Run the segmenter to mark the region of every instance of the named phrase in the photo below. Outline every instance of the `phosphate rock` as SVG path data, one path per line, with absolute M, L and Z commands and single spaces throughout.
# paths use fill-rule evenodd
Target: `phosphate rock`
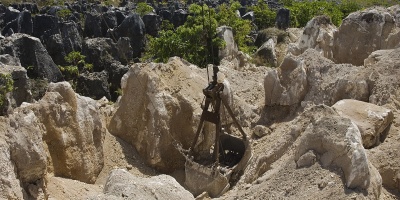
M 333 25 L 329 17 L 325 16 L 318 16 L 310 20 L 304 28 L 304 31 L 296 45 L 290 45 L 290 48 L 288 48 L 288 52 L 292 53 L 294 55 L 299 55 L 309 48 L 312 48 L 316 50 L 323 56 L 329 59 L 333 59 L 333 43 L 334 39 L 333 36 L 337 29 L 335 25 Z
M 33 24 L 31 14 L 29 11 L 24 11 L 19 13 L 17 18 L 13 20 L 6 24 L 6 25 L 3 29 L 2 33 L 3 35 L 7 35 L 7 30 L 8 32 L 11 28 L 13 31 L 13 33 L 23 33 L 31 35 L 33 32 Z
M 225 26 L 220 26 L 222 27 L 218 27 L 217 30 L 218 37 L 225 41 L 226 46 L 222 49 L 220 49 L 218 55 L 221 61 L 223 58 L 232 59 L 236 57 L 238 53 L 238 49 L 236 44 L 234 40 L 233 32 L 231 27 Z
M 84 36 L 87 37 L 91 38 L 102 37 L 102 25 L 101 27 L 102 22 L 101 15 L 97 13 L 86 13 L 85 21 L 84 26 Z
M 63 80 L 62 74 L 59 69 L 53 61 L 47 51 L 38 38 L 37 38 L 24 34 L 17 33 L 5 39 L 0 41 L 0 54 L 8 54 L 15 57 L 19 58 L 22 66 L 28 69 L 28 76 L 31 78 L 39 78 L 46 79 L 50 82 L 57 82 Z
M 200 69 L 178 58 L 174 57 L 166 64 L 149 63 L 147 64 L 136 64 L 130 68 L 128 72 L 124 75 L 121 81 L 122 91 L 122 96 L 119 102 L 119 107 L 112 119 L 108 127 L 111 134 L 120 137 L 134 146 L 147 164 L 163 172 L 171 172 L 183 166 L 185 160 L 174 146 L 173 143 L 181 143 L 184 149 L 188 149 L 194 139 L 196 129 L 201 112 L 200 104 L 203 98 L 202 89 L 208 83 L 200 74 Z M 205 146 L 204 149 L 209 149 L 210 146 Z M 198 147 L 202 142 L 200 138 Z
M 304 62 L 295 58 L 294 56 L 290 55 L 285 57 L 284 61 L 278 69 L 271 69 L 267 71 L 264 81 L 265 97 L 265 105 L 269 106 L 272 105 L 279 105 L 288 106 L 297 104 L 301 102 L 306 94 L 308 85 L 307 80 L 307 76 Z
M 101 72 L 83 73 L 78 76 L 77 84 L 77 88 L 76 91 L 81 94 L 81 95 L 90 97 L 96 100 L 98 100 L 102 98 L 102 97 L 106 97 L 107 99 L 111 99 L 110 92 L 108 86 L 108 73 L 104 70 Z
M 116 43 L 114 43 L 112 39 L 108 38 L 89 38 L 91 39 L 86 39 L 83 44 L 82 50 L 82 54 L 86 56 L 85 60 L 88 64 L 89 63 L 93 64 L 93 70 L 96 72 L 100 72 L 102 71 L 118 59 L 120 55 L 118 55 L 119 53 Z
M 44 14 L 38 14 L 33 17 L 33 36 L 41 39 L 44 35 L 45 34 L 48 36 L 53 35 L 59 33 L 59 21 L 57 17 L 55 16 Z
M 309 124 L 299 138 L 299 142 L 296 148 L 294 158 L 296 162 L 311 149 L 319 155 L 321 164 L 326 167 L 331 166 L 338 166 L 343 170 L 346 186 L 350 188 L 356 188 L 368 190 L 377 198 L 380 196 L 380 190 L 382 186 L 382 181 L 381 177 L 373 165 L 368 160 L 366 152 L 362 145 L 362 139 L 358 128 L 350 119 L 341 117 L 337 115 L 323 117 Z
M 344 19 L 337 32 L 334 33 L 333 59 L 334 59 L 336 63 L 350 63 L 354 65 L 362 65 L 365 59 L 374 51 L 381 49 L 389 49 L 399 47 L 400 35 L 395 19 L 387 9 L 379 7 L 374 7 L 372 8 L 352 13 Z
M 158 32 L 160 29 L 161 24 L 161 20 L 160 16 L 154 13 L 151 13 L 144 15 L 142 18 L 145 25 L 146 31 L 146 33 L 154 37 L 156 37 L 158 36 Z
M 387 128 L 392 123 L 394 116 L 392 111 L 383 107 L 379 106 L 373 104 L 355 100 L 349 99 L 339 101 L 332 106 L 341 116 L 351 119 L 355 123 L 359 129 L 362 137 L 362 143 L 365 148 L 371 148 L 379 144 L 384 137 L 385 137 L 384 132 Z
M 100 195 L 96 197 L 90 198 L 94 200 L 107 199 L 169 199 L 173 200 L 190 199 L 194 199 L 193 195 L 188 191 L 183 188 L 173 177 L 166 175 L 160 175 L 149 178 L 145 178 L 137 177 L 131 174 L 123 169 L 114 169 L 110 174 L 104 187 L 104 195 Z
M 121 37 L 128 37 L 130 40 L 130 44 L 133 49 L 133 57 L 135 58 L 139 58 L 141 54 L 144 50 L 145 38 L 145 30 L 146 32 L 145 26 L 142 20 L 138 14 L 132 14 L 130 15 L 124 19 L 120 25 L 114 29 L 113 33 L 115 34 L 115 38 L 118 39 Z
M 259 48 L 257 50 L 254 57 L 258 60 L 259 64 L 274 67 L 278 66 L 277 65 L 277 57 L 275 51 L 275 43 L 273 39 L 271 38 L 266 42 Z
M 8 134 L 11 142 L 10 143 L 11 160 L 15 163 L 19 179 L 24 183 L 32 183 L 43 178 L 46 172 L 47 166 L 47 153 L 44 146 L 42 138 L 45 131 L 45 128 L 33 111 L 27 107 L 16 109 L 13 115 L 10 116 L 10 125 Z
M 88 183 L 94 183 L 103 166 L 103 151 L 102 146 L 106 130 L 101 120 L 100 114 L 95 100 L 75 94 L 71 86 L 68 82 L 62 82 L 58 83 L 50 83 L 48 90 L 44 97 L 38 102 L 39 106 L 36 110 L 38 116 L 47 130 L 43 138 L 47 145 L 53 169 L 49 169 L 50 172 L 53 171 L 54 175 L 73 179 Z
M 14 108 L 18 107 L 19 106 L 24 102 L 31 102 L 32 98 L 26 69 L 20 66 L 19 66 L 4 65 L 0 67 L 0 73 L 2 74 L 6 74 L 10 75 L 13 80 L 13 89 L 12 89 L 10 97 L 11 97 L 10 102 L 10 106 Z
M 16 168 L 11 159 L 10 150 L 9 144 L 6 142 L 7 138 L 5 135 L 9 126 L 9 122 L 7 119 L 0 117 L 0 165 L 1 169 L 0 172 L 0 198 L 9 199 L 23 199 L 24 195 L 24 190 L 22 189 L 20 181 L 17 179 Z

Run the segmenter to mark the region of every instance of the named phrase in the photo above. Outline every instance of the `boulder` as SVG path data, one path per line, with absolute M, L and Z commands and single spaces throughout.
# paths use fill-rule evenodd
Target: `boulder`
M 277 65 L 277 59 L 275 51 L 275 43 L 273 39 L 270 39 L 262 45 L 260 46 L 262 47 L 258 48 L 254 55 L 257 64 L 261 65 L 265 65 L 273 67 L 276 67 Z
M 189 15 L 189 14 L 186 10 L 182 9 L 177 9 L 179 10 L 175 10 L 172 16 L 171 23 L 172 21 L 172 24 L 176 27 L 178 27 L 182 25 L 186 22 L 187 18 Z
M 131 45 L 130 44 L 130 39 L 127 37 L 120 37 L 117 42 L 118 54 L 119 60 L 122 64 L 126 65 L 127 64 L 131 61 L 132 61 L 133 55 L 133 50 Z
M 364 72 L 365 68 L 355 66 L 348 64 L 335 64 L 330 60 L 324 57 L 314 49 L 307 49 L 304 53 L 298 56 L 294 56 L 290 54 L 286 56 L 280 67 L 276 69 L 269 69 L 264 79 L 265 97 L 265 105 L 281 105 L 283 106 L 301 104 L 303 108 L 312 105 L 324 104 L 330 106 L 342 99 L 354 99 L 362 101 L 368 101 L 370 93 L 370 86 L 368 83 L 368 75 Z
M 0 66 L 0 73 L 2 74 L 6 74 L 10 75 L 13 80 L 13 89 L 10 96 L 9 102 L 9 106 L 15 108 L 19 106 L 24 102 L 31 102 L 32 100 L 32 95 L 31 93 L 26 69 L 20 66 L 4 65 L 5 66 Z
M 87 96 L 92 98 L 96 100 L 103 98 L 101 97 L 106 97 L 107 99 L 111 99 L 110 92 L 108 86 L 108 74 L 105 70 L 101 72 L 85 73 L 79 75 L 77 81 L 77 85 L 76 92 L 84 96 Z
M 16 168 L 11 159 L 10 150 L 9 144 L 6 142 L 7 138 L 5 135 L 9 126 L 8 121 L 4 118 L 0 117 L 0 166 L 2 170 L 0 170 L 0 183 L 1 181 L 0 190 L 0 198 L 5 199 L 23 199 L 25 191 L 22 189 L 20 181 L 17 179 Z
M 362 139 L 358 128 L 350 119 L 341 117 L 337 115 L 323 117 L 309 124 L 305 130 L 298 139 L 298 144 L 296 148 L 294 158 L 296 163 L 305 154 L 311 150 L 318 154 L 319 160 L 324 167 L 333 166 L 338 166 L 343 170 L 346 187 L 351 188 L 356 188 L 368 190 L 375 198 L 379 198 L 382 185 L 382 181 L 381 177 L 373 165 L 368 160 L 366 152 L 362 145 Z
M 60 33 L 59 32 L 59 21 L 57 17 L 51 15 L 43 14 L 38 14 L 33 17 L 33 36 L 38 38 L 42 39 L 44 34 L 45 34 L 48 36 L 49 36 Z
M 201 111 L 200 104 L 203 99 L 202 89 L 208 82 L 200 75 L 200 69 L 178 58 L 174 57 L 166 64 L 158 63 L 136 64 L 130 68 L 128 72 L 124 75 L 121 81 L 122 89 L 122 96 L 119 102 L 119 107 L 109 123 L 108 129 L 110 133 L 119 137 L 133 145 L 147 164 L 163 172 L 171 172 L 177 169 L 181 169 L 184 165 L 185 160 L 173 144 L 180 143 L 184 149 L 188 149 L 193 141 L 202 110 Z M 209 150 L 209 145 L 203 148 Z M 200 147 L 203 141 L 199 141 Z
M 301 102 L 305 96 L 307 92 L 308 85 L 307 80 L 306 67 L 303 61 L 297 59 L 293 56 L 289 55 L 284 60 L 279 68 L 280 69 L 271 69 L 267 71 L 264 81 L 265 95 L 265 105 L 268 106 L 277 105 L 281 105 L 288 106 L 297 104 Z
M 8 54 L 4 54 L 0 55 L 0 66 L 6 65 L 15 66 L 21 66 L 21 64 L 18 58 L 12 56 Z
M 85 60 L 87 64 L 88 63 L 94 64 L 93 65 L 93 71 L 98 72 L 102 71 L 114 62 L 120 58 L 118 57 L 123 55 L 125 54 L 120 55 L 117 46 L 113 41 L 112 39 L 108 38 L 89 38 L 91 39 L 86 39 L 83 44 L 82 50 L 82 54 L 86 56 Z
M 285 8 L 280 8 L 277 13 L 276 18 L 276 25 L 278 29 L 286 30 L 290 25 L 290 10 Z
M 220 26 L 222 27 L 218 27 L 217 30 L 218 37 L 225 41 L 225 47 L 222 49 L 220 49 L 218 55 L 220 60 L 225 59 L 223 58 L 232 59 L 236 57 L 238 53 L 238 49 L 237 45 L 234 40 L 233 32 L 231 27 L 225 26 Z
M 63 80 L 62 74 L 59 69 L 53 61 L 47 51 L 41 43 L 39 39 L 28 35 L 24 34 L 17 33 L 5 39 L 0 41 L 0 54 L 9 54 L 20 59 L 21 65 L 28 70 L 28 76 L 31 78 L 44 78 L 51 82 L 55 82 Z
M 160 199 L 158 198 L 175 200 L 188 199 L 195 199 L 192 194 L 180 185 L 173 177 L 166 175 L 160 175 L 149 178 L 144 178 L 138 177 L 133 175 L 127 171 L 122 169 L 114 169 L 110 174 L 104 187 L 104 193 L 105 194 L 90 198 L 88 198 L 93 200 L 110 199 L 118 199 L 122 197 L 125 199 Z
M 154 13 L 150 13 L 145 15 L 142 18 L 143 21 L 146 29 L 146 33 L 154 37 L 157 37 L 158 35 L 158 31 L 160 30 L 161 22 L 161 17 Z
M 109 74 L 109 77 L 108 82 L 110 86 L 109 88 L 110 92 L 111 99 L 112 101 L 116 101 L 120 94 L 121 88 L 121 80 L 125 73 L 126 73 L 129 71 L 129 67 L 118 63 L 113 63 L 106 69 Z
M 117 21 L 116 13 L 112 11 L 108 11 L 110 12 L 102 13 L 101 16 L 101 36 L 104 37 L 106 36 L 108 29 L 112 29 L 118 26 Z
M 350 63 L 354 65 L 362 65 L 364 60 L 374 51 L 382 49 L 389 49 L 399 47 L 400 37 L 399 29 L 396 25 L 395 19 L 386 8 L 374 7 L 372 8 L 352 13 L 344 19 L 337 32 L 335 32 L 334 37 L 333 58 L 336 63 Z
M 309 48 L 312 48 L 316 50 L 323 56 L 329 59 L 333 59 L 333 45 L 334 40 L 333 36 L 337 29 L 332 23 L 328 16 L 318 16 L 310 20 L 304 28 L 303 34 L 301 36 L 297 44 L 291 45 L 289 49 L 288 47 L 288 51 L 294 55 L 299 55 Z
M 102 28 L 101 23 L 102 25 L 101 15 L 97 13 L 89 13 L 91 12 L 87 13 L 86 14 L 84 26 L 84 37 L 94 38 L 98 37 L 102 37 Z
M 139 58 L 144 50 L 145 32 L 145 26 L 142 20 L 138 14 L 132 14 L 127 17 L 124 20 L 118 27 L 114 29 L 115 38 L 118 39 L 121 37 L 128 37 L 130 40 L 130 44 L 133 49 L 133 58 Z
M 18 17 L 20 13 L 21 12 L 17 10 L 12 7 L 7 7 L 4 14 L 4 24 L 6 24 L 18 18 Z
M 6 25 L 3 29 L 2 34 L 5 35 L 6 35 L 8 30 L 12 29 L 14 33 L 24 33 L 30 35 L 33 33 L 33 23 L 31 15 L 31 13 L 27 11 L 22 11 L 24 12 L 20 12 L 17 18 L 13 20 L 6 24 Z
M 75 94 L 71 86 L 68 82 L 60 82 L 58 83 L 50 83 L 47 92 L 43 98 L 38 102 L 39 106 L 32 108 L 45 128 L 46 131 L 43 137 L 49 152 L 49 161 L 52 165 L 48 171 L 54 173 L 54 175 L 73 179 L 88 183 L 94 183 L 103 166 L 103 150 L 102 146 L 106 130 L 101 120 L 100 114 L 95 100 Z
M 347 99 L 345 100 L 341 100 L 336 103 L 332 106 L 341 116 L 351 119 L 355 123 L 359 129 L 362 137 L 362 143 L 365 148 L 371 148 L 378 145 L 385 137 L 385 130 L 389 127 L 393 120 L 394 116 L 392 111 L 388 109 L 369 103 L 359 101 L 355 100 Z
M 34 112 L 27 107 L 16 110 L 10 117 L 10 125 L 8 133 L 10 140 L 10 147 L 11 159 L 15 164 L 19 180 L 20 180 L 24 183 L 34 183 L 38 180 L 44 178 L 47 168 L 47 153 L 43 141 L 44 127 L 39 118 L 35 114 Z

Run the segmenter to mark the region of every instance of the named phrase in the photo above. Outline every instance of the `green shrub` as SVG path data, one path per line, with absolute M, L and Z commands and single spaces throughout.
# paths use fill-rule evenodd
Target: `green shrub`
M 65 8 L 63 9 L 62 9 L 58 11 L 57 11 L 56 15 L 60 18 L 65 21 L 65 20 L 69 19 L 68 18 L 72 13 L 69 9 Z
M 252 51 L 256 49 L 255 48 L 254 46 L 250 45 L 251 41 L 249 37 L 247 37 L 250 33 L 252 29 L 252 26 L 250 21 L 249 20 L 245 20 L 237 16 L 236 12 L 241 6 L 239 2 L 235 1 L 233 1 L 230 5 L 224 4 L 219 5 L 217 9 L 218 13 L 216 17 L 218 24 L 218 26 L 222 26 L 224 25 L 232 27 L 234 38 L 235 41 L 238 46 L 239 50 L 243 51 L 247 53 L 252 53 Z
M 6 100 L 6 95 L 7 93 L 12 91 L 13 89 L 13 80 L 11 76 L 11 74 L 4 74 L 0 73 L 0 107 L 3 107 Z
M 266 3 L 262 0 L 258 0 L 258 2 L 255 6 L 251 6 L 250 9 L 251 10 L 253 11 L 255 16 L 255 20 L 254 22 L 256 26 L 257 26 L 259 30 L 264 29 L 270 27 L 274 27 L 275 25 L 276 15 L 276 11 L 270 9 Z
M 148 3 L 140 2 L 142 3 L 138 3 L 136 8 L 136 12 L 142 17 L 147 14 L 153 11 L 153 7 L 152 7 L 148 5 L 146 4 Z
M 175 31 L 171 30 L 161 30 L 157 38 L 150 37 L 145 54 L 142 59 L 143 60 L 152 59 L 157 62 L 167 62 L 168 59 L 173 56 L 178 56 L 187 60 L 188 61 L 201 67 L 205 67 L 209 63 L 217 64 L 219 62 L 217 49 L 223 46 L 223 41 L 216 36 L 217 21 L 215 12 L 213 9 L 209 9 L 206 5 L 202 6 L 193 3 L 189 8 L 190 15 L 184 25 L 178 27 Z
M 85 62 L 85 56 L 80 53 L 81 52 L 73 51 L 68 54 L 68 55 L 64 57 L 65 61 L 69 64 L 66 66 L 58 66 L 64 77 L 64 79 L 69 80 L 75 81 L 77 79 L 78 75 L 84 71 L 92 71 L 93 67 L 93 65 Z

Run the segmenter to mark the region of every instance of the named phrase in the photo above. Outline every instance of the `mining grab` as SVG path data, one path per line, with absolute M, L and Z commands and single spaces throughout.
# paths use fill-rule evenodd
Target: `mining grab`
M 184 185 L 191 193 L 197 196 L 206 191 L 211 198 L 219 197 L 229 189 L 231 185 L 237 181 L 247 165 L 252 155 L 248 137 L 236 119 L 226 99 L 221 97 L 224 87 L 223 81 L 218 81 L 217 75 L 219 70 L 217 66 L 213 66 L 213 80 L 203 91 L 205 98 L 204 105 L 201 106 L 203 110 L 195 137 L 191 147 L 188 151 L 182 151 L 186 159 L 185 168 L 185 180 Z M 195 148 L 199 137 L 205 122 L 209 122 L 215 125 L 215 138 L 214 145 L 211 147 L 209 156 L 201 156 L 196 153 Z M 221 112 L 222 106 L 228 112 L 234 124 L 242 137 L 227 133 L 222 126 L 221 117 Z

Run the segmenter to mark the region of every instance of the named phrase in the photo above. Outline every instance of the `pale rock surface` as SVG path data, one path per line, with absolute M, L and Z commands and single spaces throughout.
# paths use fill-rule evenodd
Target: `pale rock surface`
M 277 57 L 275 51 L 275 44 L 274 39 L 271 38 L 263 44 L 261 46 L 255 53 L 254 55 L 255 59 L 260 59 L 262 63 L 272 67 L 276 67 L 277 65 Z
M 337 63 L 350 63 L 354 65 L 362 65 L 365 59 L 374 51 L 382 49 L 390 49 L 399 47 L 400 37 L 399 27 L 396 26 L 397 20 L 389 11 L 388 9 L 380 7 L 373 7 L 368 9 L 352 13 L 344 19 L 337 32 L 334 33 L 333 59 Z
M 290 44 L 288 48 L 288 52 L 292 54 L 297 56 L 303 53 L 306 49 L 312 48 L 316 50 L 323 56 L 329 59 L 333 58 L 332 48 L 333 50 L 333 34 L 337 30 L 336 26 L 332 24 L 331 20 L 326 16 L 318 16 L 310 20 L 304 28 L 303 32 L 297 43 L 293 44 L 294 43 Z
M 166 175 L 162 175 L 154 176 L 150 178 L 143 178 L 135 176 L 131 174 L 127 171 L 123 169 L 114 169 L 110 174 L 104 187 L 104 195 L 99 195 L 96 197 L 89 198 L 94 200 L 107 199 L 172 199 L 170 200 L 194 199 L 193 195 L 188 191 L 183 188 L 173 177 Z
M 227 26 L 220 26 L 222 27 L 218 27 L 217 30 L 218 37 L 225 41 L 225 46 L 224 48 L 219 50 L 218 54 L 220 59 L 221 60 L 225 58 L 229 60 L 230 60 L 237 57 L 238 53 L 238 50 L 237 45 L 234 40 L 233 32 L 231 27 Z
M 10 150 L 9 144 L 7 142 L 7 138 L 6 134 L 9 127 L 9 122 L 6 118 L 0 117 L 0 174 L 0 199 L 23 199 L 25 191 L 22 189 L 20 181 L 17 179 L 16 168 L 11 159 Z
M 362 143 L 365 148 L 371 148 L 380 144 L 381 138 L 385 137 L 384 132 L 388 127 L 392 123 L 394 116 L 392 111 L 383 107 L 368 103 L 350 99 L 344 99 L 346 100 L 341 100 L 335 103 L 332 107 L 342 116 L 350 119 L 356 124 L 360 131 L 362 139 Z
M 362 67 L 358 67 L 347 64 L 335 64 L 330 60 L 322 56 L 315 49 L 307 49 L 304 53 L 298 56 L 287 55 L 284 61 L 280 67 L 276 69 L 269 69 L 264 79 L 265 101 L 266 106 L 278 105 L 282 106 L 295 105 L 300 105 L 303 107 L 308 107 L 313 105 L 324 104 L 330 106 L 342 99 L 355 99 L 364 101 L 368 101 L 369 95 L 369 87 L 366 76 L 358 75 L 365 69 Z
M 25 183 L 33 183 L 38 180 L 43 178 L 45 175 L 47 167 L 47 153 L 43 141 L 44 127 L 43 125 L 33 111 L 26 107 L 22 107 L 15 110 L 14 114 L 10 116 L 10 120 L 8 134 L 10 141 L 11 159 L 15 164 L 17 169 L 17 173 L 20 180 Z
M 167 64 L 156 63 L 140 64 L 135 64 L 124 76 L 121 82 L 123 93 L 117 110 L 108 126 L 110 133 L 121 138 L 134 146 L 148 165 L 164 172 L 171 172 L 184 165 L 184 161 L 183 157 L 173 144 L 180 143 L 186 150 L 190 147 L 194 137 L 202 110 L 201 111 L 200 105 L 203 99 L 202 89 L 207 85 L 206 79 L 199 75 L 201 71 L 198 67 L 190 64 L 179 58 L 175 57 L 170 59 Z
M 45 127 L 46 131 L 43 138 L 47 145 L 50 156 L 50 161 L 53 167 L 48 170 L 56 176 L 66 177 L 88 183 L 94 183 L 103 166 L 103 156 L 102 145 L 106 131 L 105 126 L 102 122 L 95 100 L 75 94 L 71 86 L 68 82 L 62 82 L 58 83 L 51 83 L 46 94 L 38 103 L 39 104 L 37 114 Z
M 375 198 L 380 196 L 381 178 L 379 174 L 376 170 L 372 170 L 373 166 L 368 162 L 367 155 L 362 145 L 362 140 L 361 135 L 356 125 L 351 122 L 350 120 L 336 115 L 335 116 L 324 117 L 317 121 L 309 125 L 299 139 L 299 143 L 295 152 L 295 161 L 297 162 L 301 156 L 305 154 L 310 150 L 316 151 L 320 156 L 320 161 L 324 167 L 332 165 L 339 166 L 344 172 L 346 186 L 350 188 L 355 188 L 368 189 L 369 186 L 378 186 L 378 188 L 372 188 L 375 194 Z
M 265 105 L 269 106 L 272 105 L 281 105 L 288 106 L 296 104 L 300 102 L 304 97 L 306 93 L 307 85 L 307 76 L 305 67 L 304 62 L 289 54 L 278 69 L 271 69 L 267 72 L 264 80 L 265 96 Z

